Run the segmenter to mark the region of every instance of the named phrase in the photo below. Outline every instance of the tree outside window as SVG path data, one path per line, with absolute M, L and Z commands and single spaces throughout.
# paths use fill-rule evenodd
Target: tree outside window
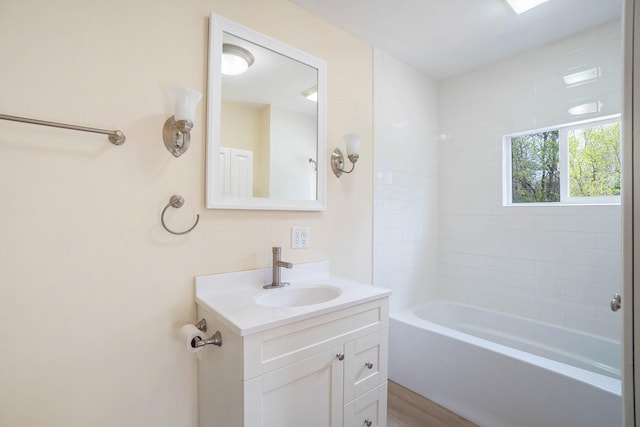
M 559 132 L 555 131 L 535 133 L 512 138 L 511 143 L 512 165 L 512 203 L 560 202 L 560 177 L 558 169 L 559 157 L 559 146 L 558 142 Z
M 577 129 L 569 132 L 568 143 L 569 147 L 570 197 L 620 196 L 620 168 L 621 164 L 620 147 L 620 122 L 612 124 L 594 126 L 584 129 Z

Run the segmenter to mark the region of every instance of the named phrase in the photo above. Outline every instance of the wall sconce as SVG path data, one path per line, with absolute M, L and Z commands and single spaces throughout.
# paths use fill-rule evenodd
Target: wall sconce
M 174 103 L 174 107 L 175 115 L 169 118 L 165 123 L 163 129 L 163 139 L 166 147 L 175 157 L 179 157 L 188 149 L 190 142 L 190 131 L 194 125 L 196 106 L 202 96 L 198 91 L 187 88 L 176 88 L 169 91 Z
M 352 164 L 352 168 L 348 171 L 344 170 L 344 157 L 340 149 L 336 148 L 332 153 L 331 158 L 331 165 L 333 173 L 339 178 L 342 173 L 350 173 L 355 169 L 355 164 L 359 158 L 359 146 L 361 138 L 361 135 L 357 134 L 347 134 L 343 136 L 347 149 L 347 154 L 348 158 Z

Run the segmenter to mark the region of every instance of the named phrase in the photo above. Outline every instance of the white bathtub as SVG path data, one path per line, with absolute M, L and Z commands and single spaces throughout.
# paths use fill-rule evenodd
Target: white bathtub
M 391 314 L 389 344 L 389 378 L 482 426 L 492 427 L 620 427 L 622 423 L 620 367 L 620 344 L 609 340 L 505 314 L 450 302 L 434 301 L 413 309 Z

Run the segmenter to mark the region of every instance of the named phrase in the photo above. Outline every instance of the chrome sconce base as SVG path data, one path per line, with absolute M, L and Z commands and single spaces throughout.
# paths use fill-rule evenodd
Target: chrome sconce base
M 171 116 L 165 123 L 163 129 L 163 138 L 165 146 L 174 157 L 178 157 L 185 153 L 189 147 L 190 143 L 190 131 L 193 127 L 193 122 L 186 120 L 175 120 L 175 116 Z
M 350 173 L 354 171 L 355 165 L 359 158 L 359 155 L 357 154 L 348 155 L 348 158 L 352 164 L 351 170 L 345 171 L 344 168 L 344 156 L 340 149 L 336 148 L 332 153 L 331 158 L 331 167 L 333 172 L 335 176 L 339 178 L 343 173 Z

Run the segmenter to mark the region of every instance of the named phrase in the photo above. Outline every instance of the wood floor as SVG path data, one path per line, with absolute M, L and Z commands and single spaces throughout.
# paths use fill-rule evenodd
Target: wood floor
M 387 427 L 479 427 L 467 420 L 439 405 L 404 387 L 389 380 L 388 385 L 388 406 L 387 410 L 388 416 L 388 422 Z

